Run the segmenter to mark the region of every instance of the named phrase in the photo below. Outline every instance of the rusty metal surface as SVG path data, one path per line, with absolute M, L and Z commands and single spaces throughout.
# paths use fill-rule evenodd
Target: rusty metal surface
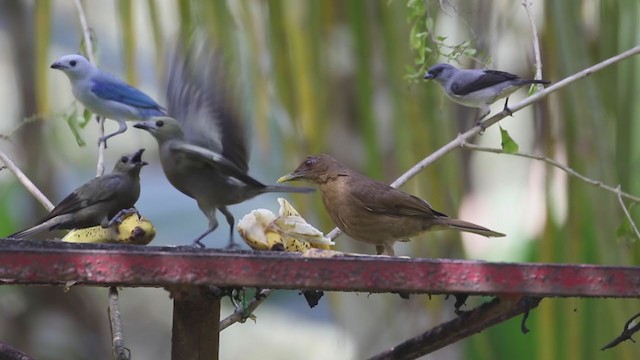
M 640 297 L 640 267 L 522 263 L 495 263 L 461 260 L 384 258 L 368 256 L 343 256 L 331 258 L 305 258 L 298 254 L 273 252 L 229 251 L 214 249 L 204 250 L 186 247 L 152 247 L 117 245 L 71 244 L 49 241 L 22 241 L 0 240 L 0 284 L 60 284 L 70 281 L 91 285 L 146 286 L 162 286 L 176 284 L 261 287 L 265 288 L 308 289 L 372 292 L 453 293 L 482 294 L 524 294 L 532 296 L 629 297 Z

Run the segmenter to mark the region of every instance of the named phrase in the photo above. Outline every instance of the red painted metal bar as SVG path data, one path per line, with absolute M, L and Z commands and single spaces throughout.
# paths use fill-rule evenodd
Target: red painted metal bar
M 640 267 L 523 263 L 496 263 L 462 260 L 390 258 L 367 256 L 342 256 L 330 258 L 306 258 L 298 254 L 271 252 L 230 251 L 211 249 L 204 250 L 186 247 L 146 247 L 115 245 L 84 245 L 45 241 L 20 241 L 0 240 L 0 284 L 60 284 L 71 281 L 89 285 L 110 286 L 163 286 L 175 284 L 259 287 L 264 288 L 305 289 L 372 292 L 451 293 L 482 294 L 520 294 L 532 296 L 591 297 L 640 297 Z

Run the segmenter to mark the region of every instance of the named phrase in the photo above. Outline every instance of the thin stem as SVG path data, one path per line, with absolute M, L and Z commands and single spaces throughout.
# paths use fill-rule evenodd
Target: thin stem
M 631 225 L 637 238 L 640 239 L 640 232 L 637 227 L 628 210 L 622 198 L 622 193 L 620 189 L 620 185 L 616 188 L 617 192 L 617 197 L 620 205 L 624 212 L 624 213 Z
M 87 22 L 85 14 L 80 0 L 74 0 L 75 5 L 78 13 L 78 16 L 82 30 L 87 57 L 91 63 L 96 63 L 93 53 L 93 46 L 91 38 L 91 32 Z M 98 148 L 98 157 L 96 169 L 96 176 L 104 175 L 104 156 L 106 145 L 104 142 L 100 142 Z M 96 115 L 96 119 L 99 125 L 99 137 L 102 138 L 105 132 L 104 127 L 104 118 Z
M 262 304 L 273 291 L 272 289 L 262 289 L 248 305 L 245 310 L 237 310 L 232 314 L 220 322 L 220 332 L 233 324 L 237 322 L 242 322 L 248 318 L 255 310 L 259 306 Z
M 47 210 L 47 211 L 51 211 L 55 206 L 49 200 L 30 180 L 15 164 L 4 152 L 0 151 L 0 158 L 4 163 L 7 169 L 13 173 L 20 182 Z
M 484 147 L 464 142 L 459 147 L 482 152 L 508 155 L 542 161 L 564 171 L 568 174 L 577 178 L 585 182 L 608 191 L 635 202 L 640 202 L 640 197 L 635 196 L 620 190 L 619 187 L 615 188 L 605 184 L 601 181 L 592 179 L 583 175 L 566 165 L 558 162 L 557 161 L 547 157 L 534 155 L 520 152 L 514 153 L 508 153 L 498 148 Z
M 530 25 L 532 33 L 533 40 L 534 58 L 534 62 L 536 70 L 535 75 L 535 79 L 542 79 L 542 64 L 540 52 L 539 40 L 535 23 L 531 14 L 531 10 L 532 2 L 528 0 L 523 0 L 522 4 L 525 9 Z M 538 91 L 542 89 L 542 84 L 537 84 Z
M 109 287 L 109 301 L 108 314 L 111 328 L 112 344 L 112 352 L 114 360 L 128 360 L 131 358 L 129 349 L 124 346 L 124 342 L 121 316 L 118 301 L 119 295 L 116 287 Z

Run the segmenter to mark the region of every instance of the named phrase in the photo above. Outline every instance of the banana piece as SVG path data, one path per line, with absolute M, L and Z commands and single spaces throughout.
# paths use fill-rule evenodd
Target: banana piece
M 335 243 L 324 236 L 322 232 L 318 230 L 308 223 L 299 214 L 288 201 L 283 198 L 277 198 L 280 205 L 279 217 L 277 217 L 270 211 L 266 209 L 257 209 L 246 215 L 238 222 L 237 229 L 244 240 L 253 250 L 275 250 L 291 252 L 304 252 L 312 248 L 323 249 L 330 249 Z
M 116 243 L 138 245 L 146 245 L 150 243 L 155 236 L 156 232 L 155 228 L 149 220 L 135 213 L 126 215 L 117 227 L 117 231 L 113 228 L 104 228 L 97 226 L 81 229 L 75 229 L 66 234 L 61 241 L 76 243 Z

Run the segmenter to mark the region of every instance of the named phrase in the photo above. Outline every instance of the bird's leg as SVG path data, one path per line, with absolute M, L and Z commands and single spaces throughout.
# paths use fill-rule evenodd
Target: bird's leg
M 123 133 L 127 130 L 127 126 L 125 121 L 123 120 L 115 120 L 118 122 L 119 126 L 118 130 L 116 132 L 103 136 L 98 139 L 98 144 L 103 143 L 105 144 L 105 148 L 107 148 L 107 140 L 115 136 Z
M 505 101 L 505 102 L 504 106 L 503 111 L 505 111 L 511 116 L 513 116 L 513 112 L 509 109 L 508 104 L 509 97 L 507 97 Z
M 133 214 L 137 214 L 139 217 L 139 213 L 138 210 L 134 207 L 126 209 L 124 209 L 120 210 L 112 219 L 110 219 L 106 227 L 110 227 L 112 226 L 121 224 L 124 219 L 129 215 Z
M 381 255 L 384 254 L 385 250 L 385 247 L 382 245 L 376 245 L 376 253 L 377 255 Z
M 211 233 L 217 228 L 218 224 L 216 220 L 214 218 L 214 223 L 210 222 L 210 226 L 209 229 L 199 236 L 193 241 L 192 246 L 197 247 L 203 248 L 207 247 L 201 242 L 202 239 Z
M 230 249 L 237 248 L 240 246 L 236 244 L 234 240 L 234 225 L 235 221 L 233 216 L 228 210 L 226 207 L 219 207 L 218 209 L 225 217 L 229 225 L 230 229 L 229 243 L 228 244 L 226 248 Z
M 480 134 L 482 134 L 485 132 L 486 128 L 482 121 L 482 119 L 486 117 L 490 113 L 490 109 L 488 106 L 484 108 L 481 108 L 481 112 L 479 117 L 476 121 L 475 126 L 479 126 L 481 129 Z

